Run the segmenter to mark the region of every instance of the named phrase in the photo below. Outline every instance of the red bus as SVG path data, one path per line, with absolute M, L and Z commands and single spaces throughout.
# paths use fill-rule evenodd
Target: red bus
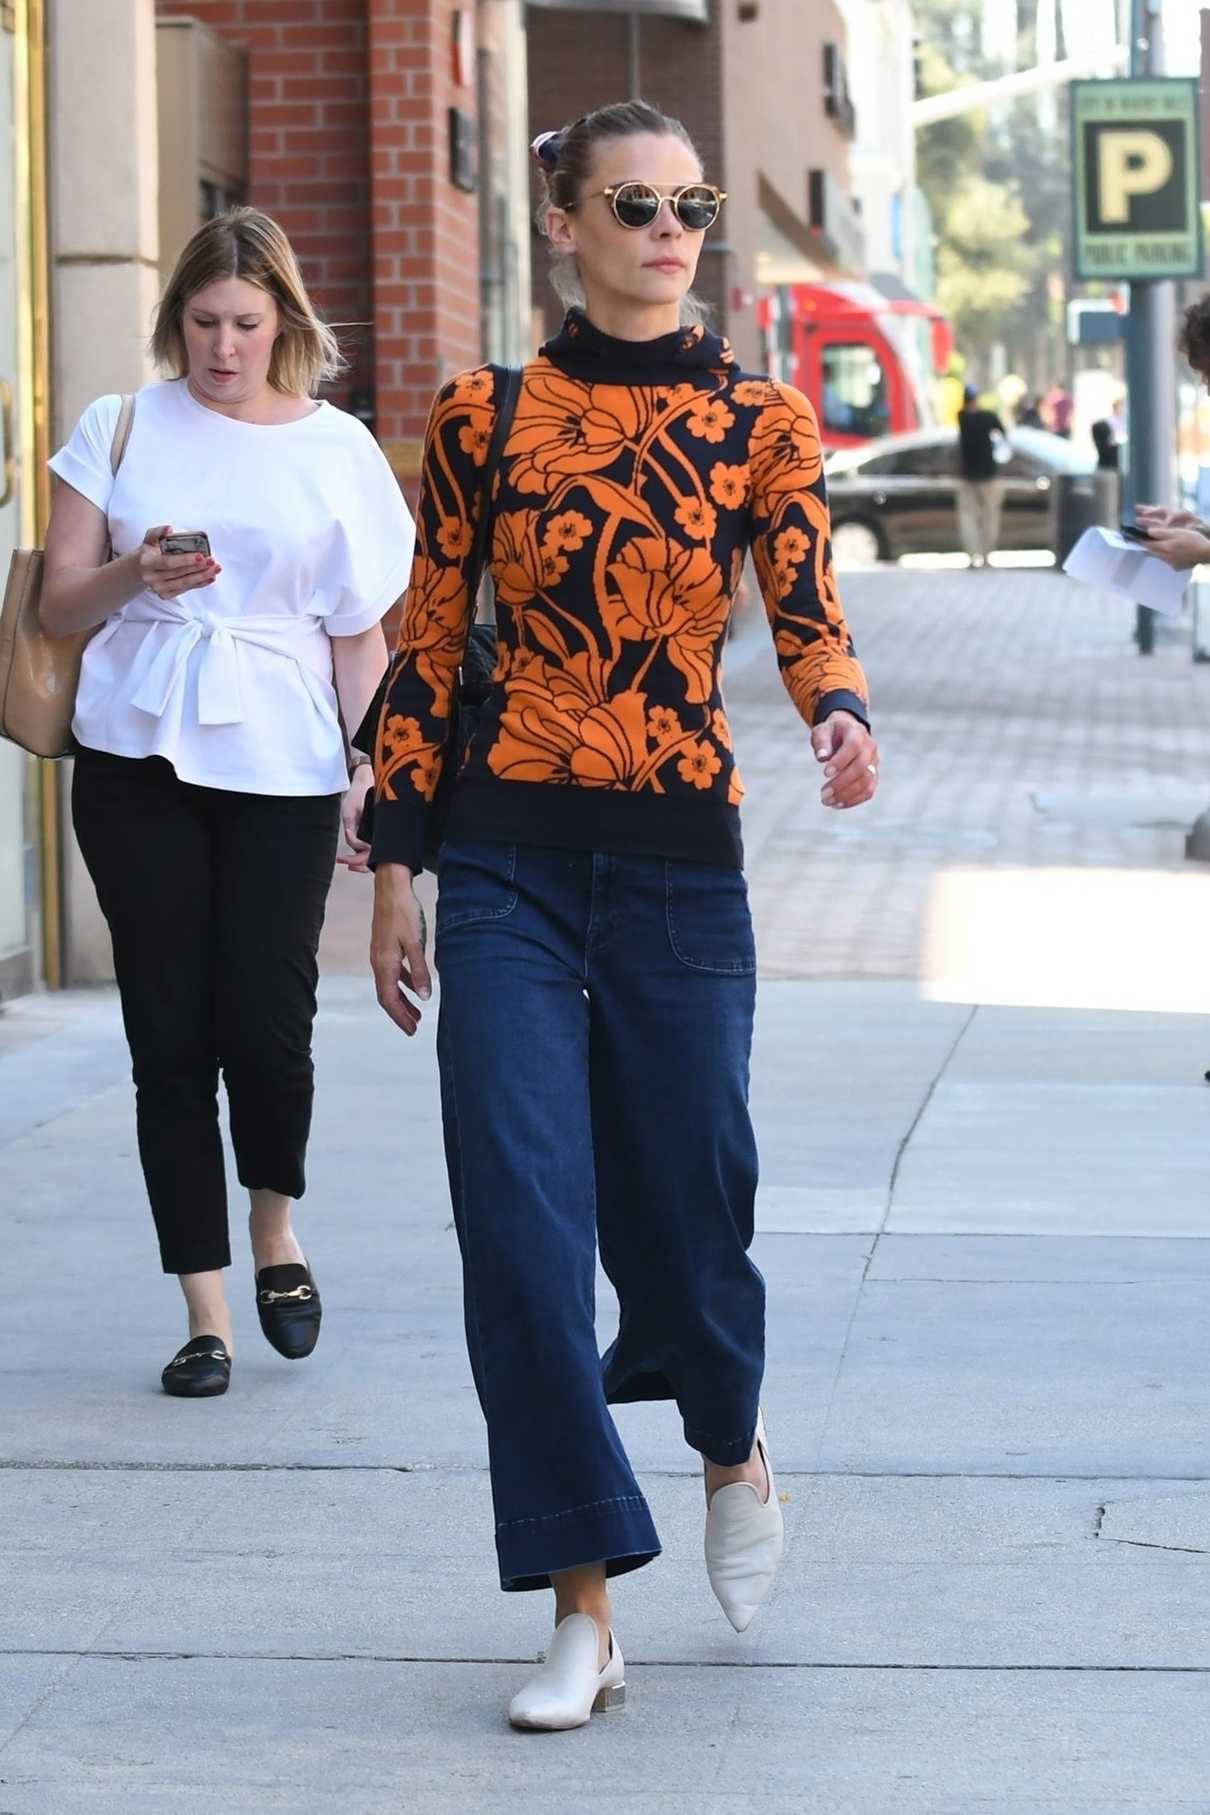
M 807 394 L 818 412 L 823 443 L 827 449 L 854 447 L 877 437 L 929 427 L 937 420 L 932 397 L 936 380 L 946 374 L 953 352 L 953 336 L 943 314 L 905 292 L 894 297 L 868 283 L 839 282 L 828 285 L 786 285 L 768 292 L 758 303 L 758 318 L 764 335 L 767 370 Z

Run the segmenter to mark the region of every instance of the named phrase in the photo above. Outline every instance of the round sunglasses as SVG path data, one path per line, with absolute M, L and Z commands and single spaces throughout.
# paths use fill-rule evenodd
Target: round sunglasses
M 671 189 L 663 189 L 642 181 L 627 181 L 586 195 L 568 207 L 576 207 L 596 196 L 603 196 L 608 202 L 614 217 L 623 228 L 635 230 L 647 228 L 654 224 L 665 201 L 669 201 L 680 224 L 688 231 L 706 231 L 717 221 L 726 193 L 711 184 L 693 184 Z

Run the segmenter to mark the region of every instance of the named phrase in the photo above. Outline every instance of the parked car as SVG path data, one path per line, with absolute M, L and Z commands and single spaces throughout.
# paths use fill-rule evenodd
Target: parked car
M 830 455 L 826 464 L 835 556 L 839 565 L 866 565 L 908 554 L 962 551 L 958 514 L 958 439 L 955 430 L 936 429 L 884 438 Z M 1008 432 L 1012 458 L 999 469 L 1005 486 L 1000 545 L 1003 550 L 1047 549 L 1054 545 L 1054 485 L 1061 475 L 1091 475 L 1094 464 L 1064 439 L 1042 430 L 1015 428 Z

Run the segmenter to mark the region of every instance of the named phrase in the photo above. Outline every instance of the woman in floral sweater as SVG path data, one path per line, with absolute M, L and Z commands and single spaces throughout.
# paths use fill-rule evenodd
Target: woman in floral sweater
M 438 1041 L 448 1166 L 463 1263 L 469 1354 L 488 1429 L 501 1586 L 512 1591 L 554 1587 L 556 1634 L 545 1664 L 509 1709 L 516 1726 L 571 1727 L 623 1698 L 622 1654 L 612 1634 L 608 1579 L 652 1561 L 660 1542 L 608 1409 L 609 1403 L 674 1398 L 687 1442 L 704 1457 L 710 1583 L 739 1631 L 769 1591 L 781 1553 L 782 1522 L 757 1404 L 764 1367 L 764 1282 L 749 1256 L 758 1165 L 747 1103 L 756 962 L 742 864 L 739 779 L 719 681 L 726 627 L 748 547 L 752 547 L 782 676 L 824 769 L 823 801 L 845 809 L 872 797 L 878 777 L 864 689 L 834 583 L 820 445 L 812 406 L 792 388 L 738 372 L 726 342 L 686 320 L 700 246 L 721 205 L 682 126 L 638 102 L 600 110 L 536 142 L 550 192 L 545 221 L 561 281 L 581 289 L 562 331 L 527 368 L 493 489 L 490 558 L 499 626 L 495 685 L 457 784 L 439 868 L 436 956 L 443 984 Z M 451 698 L 474 610 L 466 577 L 502 374 L 488 367 L 456 377 L 436 398 L 425 449 L 417 554 L 378 744 L 373 959 L 380 1003 L 406 1033 L 415 1032 L 430 985 L 414 883 L 449 729 Z M 621 1303 L 619 1335 L 601 1363 L 593 1330 L 596 1245 Z

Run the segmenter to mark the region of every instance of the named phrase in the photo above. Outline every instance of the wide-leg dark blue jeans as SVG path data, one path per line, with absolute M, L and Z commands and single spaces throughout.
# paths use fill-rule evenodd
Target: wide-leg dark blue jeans
M 551 1573 L 602 1560 L 611 1575 L 639 1567 L 660 1553 L 656 1531 L 607 1407 L 610 1402 L 675 1398 L 688 1444 L 723 1466 L 746 1461 L 752 1447 L 764 1358 L 764 1281 L 749 1257 L 758 1162 L 747 1103 L 756 960 L 745 885 L 739 871 L 657 858 L 467 842 L 443 849 L 435 936 L 441 991 L 439 1047 L 447 1159 L 463 1267 L 468 1348 L 487 1425 L 501 1584 L 512 1591 L 546 1587 Z M 619 1335 L 602 1362 L 593 1330 L 597 1244 L 621 1306 Z

